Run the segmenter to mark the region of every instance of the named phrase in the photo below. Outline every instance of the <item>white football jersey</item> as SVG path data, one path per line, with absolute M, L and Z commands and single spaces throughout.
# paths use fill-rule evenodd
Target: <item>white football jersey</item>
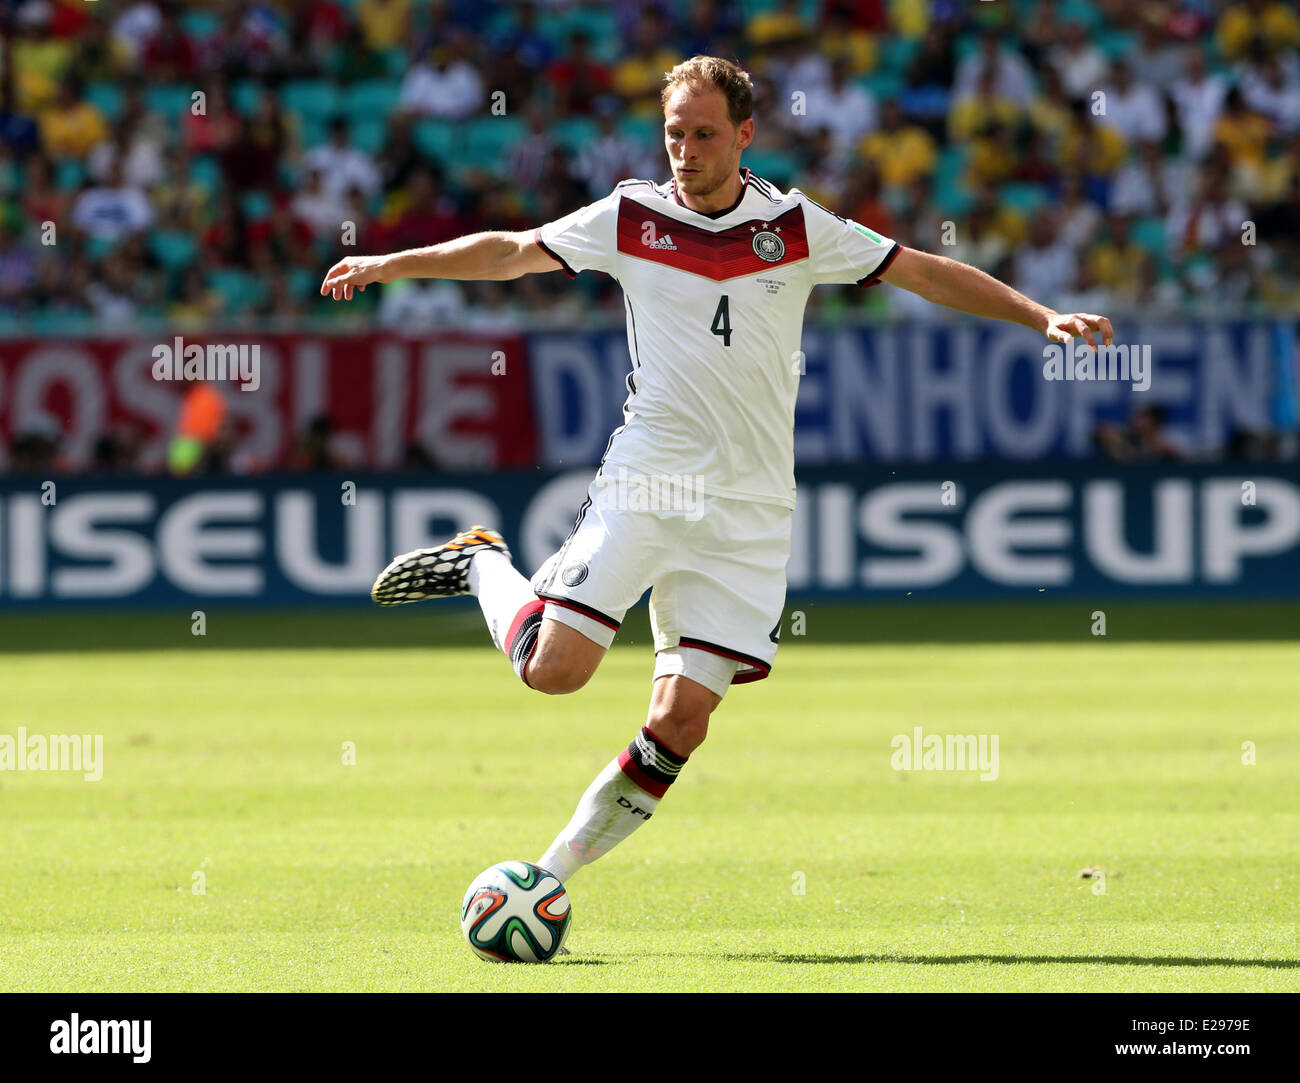
M 622 285 L 632 367 L 622 423 L 611 436 L 602 461 L 635 473 L 694 477 L 705 494 L 794 507 L 794 412 L 801 367 L 801 330 L 807 298 L 817 283 L 874 284 L 898 252 L 898 244 L 830 211 L 795 189 L 784 192 L 746 170 L 739 200 L 726 210 L 704 214 L 682 204 L 673 181 L 658 185 L 646 180 L 622 180 L 608 196 L 535 230 L 535 239 L 571 276 L 588 269 L 608 273 Z

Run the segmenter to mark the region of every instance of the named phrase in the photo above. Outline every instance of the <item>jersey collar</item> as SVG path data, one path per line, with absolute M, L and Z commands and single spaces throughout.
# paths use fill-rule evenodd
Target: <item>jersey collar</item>
M 741 203 L 747 192 L 751 175 L 748 167 L 741 167 L 744 178 L 741 189 L 732 205 L 726 208 L 711 212 L 702 212 L 696 211 L 683 203 L 677 191 L 677 184 L 674 176 L 672 183 L 673 196 L 677 204 L 697 214 L 710 219 L 718 219 L 734 211 Z

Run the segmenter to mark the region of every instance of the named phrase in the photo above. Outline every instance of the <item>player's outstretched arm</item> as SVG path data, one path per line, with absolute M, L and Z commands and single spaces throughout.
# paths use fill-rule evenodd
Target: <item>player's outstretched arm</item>
M 405 278 L 431 278 L 465 280 L 510 280 L 524 275 L 561 269 L 561 264 L 538 245 L 531 230 L 516 233 L 484 232 L 465 236 L 438 245 L 384 255 L 347 257 L 330 268 L 321 284 L 320 293 L 336 300 L 352 298 L 354 290 L 364 291 L 367 284 L 390 282 Z
M 1100 334 L 1104 346 L 1114 343 L 1111 322 L 1103 316 L 1087 313 L 1060 314 L 1034 301 L 975 267 L 950 259 L 910 249 L 902 249 L 881 277 L 882 281 L 911 291 L 934 303 L 968 313 L 1018 323 L 1043 333 L 1050 341 L 1065 342 L 1081 334 L 1089 345 L 1096 346 L 1094 332 Z

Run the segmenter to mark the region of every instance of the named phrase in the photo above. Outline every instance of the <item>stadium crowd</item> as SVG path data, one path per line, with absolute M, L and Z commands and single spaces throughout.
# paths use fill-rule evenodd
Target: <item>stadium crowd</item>
M 1170 316 L 1300 312 L 1300 14 L 1284 0 L 772 0 L 740 4 L 725 0 L 533 0 L 137 0 L 111 5 L 72 0 L 0 0 L 0 335 L 267 327 L 512 330 L 624 320 L 619 290 L 606 276 L 528 276 L 513 283 L 401 282 L 336 305 L 318 297 L 322 272 L 343 255 L 428 245 L 481 229 L 525 230 L 602 196 L 624 176 L 668 179 L 658 97 L 663 71 L 702 52 L 736 57 L 754 74 L 757 135 L 744 163 L 781 187 L 798 186 L 826 205 L 906 244 L 975 264 L 1056 308 Z M 904 290 L 816 290 L 809 310 L 823 320 L 945 315 Z M 1157 417 L 1136 414 L 1130 427 L 1098 430 L 1097 449 L 1117 459 L 1170 457 Z M 58 433 L 30 425 L 11 439 L 11 468 L 40 470 L 57 459 Z M 137 437 L 108 433 L 95 452 L 98 468 L 130 471 Z M 320 424 L 304 434 L 290 465 L 322 469 Z
M 498 0 L 252 0 L 87 4 L 80 0 L 0 0 L 0 331 L 132 327 L 154 318 L 180 329 L 300 320 L 497 329 L 552 320 L 575 326 L 595 314 L 623 318 L 616 288 L 600 276 L 533 276 L 515 283 L 408 283 L 371 292 L 354 305 L 330 305 L 315 294 L 323 270 L 342 255 L 435 243 L 476 229 L 526 229 L 603 195 L 625 175 L 668 179 L 657 117 L 661 72 L 699 51 L 739 57 L 755 75 L 757 136 L 746 163 L 782 187 L 797 184 L 825 204 L 901 241 L 978 265 L 1059 308 L 1180 313 L 1295 308 L 1300 301 L 1300 15 L 1282 0 L 1034 0 L 985 4 L 943 0 L 787 0 L 739 5 L 727 0 L 503 3 Z M 813 295 L 824 316 L 856 309 L 934 314 L 902 292 L 843 289 Z

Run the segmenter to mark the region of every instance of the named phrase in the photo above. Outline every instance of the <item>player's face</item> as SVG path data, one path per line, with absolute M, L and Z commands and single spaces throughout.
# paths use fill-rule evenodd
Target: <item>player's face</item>
M 670 98 L 665 107 L 665 144 L 679 192 L 705 200 L 728 184 L 738 174 L 741 152 L 752 140 L 753 120 L 748 118 L 738 127 L 729 118 L 725 96 L 719 91 L 696 93 L 687 88 L 679 88 Z

